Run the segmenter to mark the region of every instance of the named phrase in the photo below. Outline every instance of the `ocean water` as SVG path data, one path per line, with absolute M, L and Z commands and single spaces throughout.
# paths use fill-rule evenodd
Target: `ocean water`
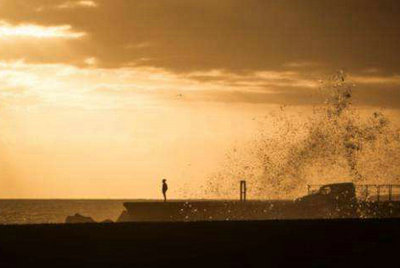
M 96 221 L 101 221 L 109 219 L 116 221 L 123 210 L 124 210 L 123 203 L 129 201 L 133 202 L 136 200 L 0 200 L 0 224 L 35 224 L 58 223 L 64 223 L 67 216 L 73 215 L 76 213 L 91 217 Z

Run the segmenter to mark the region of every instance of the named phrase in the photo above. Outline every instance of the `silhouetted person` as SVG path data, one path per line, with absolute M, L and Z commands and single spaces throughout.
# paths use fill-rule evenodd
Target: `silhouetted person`
M 164 202 L 168 201 L 167 200 L 166 194 L 168 189 L 168 186 L 166 182 L 166 179 L 163 179 L 162 182 L 162 191 L 164 198 Z

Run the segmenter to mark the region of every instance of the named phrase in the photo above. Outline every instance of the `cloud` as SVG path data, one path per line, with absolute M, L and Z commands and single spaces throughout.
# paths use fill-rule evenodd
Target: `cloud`
M 94 1 L 87 0 L 85 1 L 68 1 L 57 6 L 57 8 L 62 9 L 69 9 L 81 7 L 90 8 L 94 8 L 98 6 L 96 2 Z
M 247 94 L 275 94 L 277 89 L 284 87 L 295 90 L 299 88 L 313 90 L 315 86 L 312 80 L 301 77 L 300 73 L 292 72 L 279 72 L 275 71 L 253 72 L 242 74 L 233 73 L 220 70 L 215 70 L 208 72 L 195 72 L 187 74 L 179 74 L 160 68 L 137 66 L 109 69 L 96 67 L 96 58 L 87 58 L 86 62 L 91 68 L 81 68 L 66 64 L 34 64 L 23 61 L 0 61 L 0 75 L 1 81 L 0 86 L 4 88 L 22 88 L 26 91 L 39 97 L 44 103 L 61 106 L 102 107 L 117 107 L 131 104 L 138 105 L 140 99 L 142 104 L 151 100 L 171 100 L 178 94 L 188 95 L 192 101 L 216 101 L 233 99 L 236 103 L 242 95 L 242 102 L 254 102 L 253 98 L 249 98 Z M 259 102 L 265 102 L 268 98 L 261 98 Z M 227 97 L 233 94 L 235 99 Z M 221 97 L 226 94 L 226 98 Z
M 204 82 L 208 81 L 218 85 L 229 85 L 233 87 L 245 89 L 257 89 L 265 91 L 265 88 L 272 87 L 290 87 L 316 88 L 319 86 L 316 77 L 312 78 L 304 76 L 302 73 L 290 71 L 279 71 L 269 70 L 252 72 L 242 73 L 236 73 L 220 70 L 213 70 L 205 72 L 192 72 L 186 75 L 187 77 Z
M 88 65 L 89 66 L 93 66 L 97 65 L 98 61 L 95 57 L 88 57 L 90 58 L 86 58 L 84 61 L 84 63 Z
M 370 76 L 352 76 L 350 77 L 353 82 L 360 84 L 365 84 L 390 85 L 400 85 L 400 75 L 384 76 L 378 76 L 372 75 Z
M 135 66 L 116 68 L 103 68 L 96 66 L 96 58 L 89 58 L 85 61 L 91 68 L 82 67 L 66 64 L 34 64 L 23 61 L 0 61 L 0 88 L 10 90 L 3 90 L 3 96 L 29 96 L 41 101 L 38 104 L 62 107 L 79 107 L 83 109 L 117 109 L 154 107 L 163 103 L 172 101 L 193 102 L 210 102 L 268 104 L 308 105 L 322 103 L 317 80 L 296 71 L 271 71 L 236 73 L 223 70 L 213 70 L 206 72 L 177 73 L 162 68 Z M 358 85 L 355 89 L 356 101 L 361 105 L 365 104 L 377 106 L 381 105 L 396 107 L 400 105 L 397 86 L 389 83 L 396 82 L 395 78 L 384 79 L 357 77 Z M 384 82 L 377 87 L 374 83 L 364 84 L 368 81 Z M 367 96 L 376 96 L 372 102 Z
M 321 65 L 321 64 L 314 62 L 304 61 L 300 61 L 302 62 L 291 62 L 283 64 L 284 67 L 296 69 L 299 68 L 304 68 L 317 67 Z
M 49 26 L 45 26 L 32 24 L 23 24 L 13 25 L 8 23 L 4 21 L 0 21 L 0 39 L 30 38 L 39 39 L 78 39 L 83 37 L 87 34 L 83 32 L 76 32 L 72 31 L 72 27 L 69 25 Z
M 153 45 L 149 42 L 140 42 L 142 43 L 134 44 L 129 44 L 124 47 L 127 49 L 143 49 L 151 47 Z
M 1 0 L 0 17 L 13 23 L 34 23 L 38 25 L 70 25 L 74 29 L 85 32 L 91 38 L 86 38 L 84 44 L 70 44 L 65 50 L 70 52 L 56 59 L 40 55 L 41 63 L 52 62 L 82 64 L 84 58 L 97 57 L 100 67 L 119 68 L 134 62 L 143 66 L 159 67 L 177 72 L 211 71 L 215 69 L 233 72 L 275 70 L 317 70 L 323 72 L 331 72 L 343 68 L 353 71 L 364 70 L 373 67 L 387 73 L 400 71 L 394 56 L 398 54 L 398 44 L 400 40 L 400 18 L 397 14 L 400 9 L 400 2 L 396 0 L 388 0 L 383 4 L 377 5 L 375 0 L 340 0 L 336 1 L 326 0 L 291 3 L 287 1 L 257 0 L 184 1 L 176 0 L 155 1 L 125 0 L 94 1 L 46 0 Z M 23 55 L 28 61 L 32 56 L 30 50 Z M 39 7 L 43 12 L 35 12 Z M 354 15 L 348 16 L 349 10 Z

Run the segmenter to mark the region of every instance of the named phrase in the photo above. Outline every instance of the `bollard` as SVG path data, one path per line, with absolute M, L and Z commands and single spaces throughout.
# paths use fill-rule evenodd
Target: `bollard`
M 240 201 L 244 202 L 245 200 L 246 202 L 246 193 L 247 191 L 246 182 L 247 181 L 244 180 L 240 181 Z

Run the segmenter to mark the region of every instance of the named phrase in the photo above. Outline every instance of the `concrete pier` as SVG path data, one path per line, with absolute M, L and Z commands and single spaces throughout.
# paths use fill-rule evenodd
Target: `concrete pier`
M 123 212 L 118 221 L 121 222 L 130 222 L 153 221 L 157 222 L 170 221 L 185 221 L 232 220 L 249 220 L 284 219 L 290 218 L 294 219 L 299 217 L 298 211 L 296 210 L 294 201 L 249 201 L 245 202 L 228 200 L 226 201 L 184 201 L 156 202 L 129 202 L 124 204 L 126 211 Z

